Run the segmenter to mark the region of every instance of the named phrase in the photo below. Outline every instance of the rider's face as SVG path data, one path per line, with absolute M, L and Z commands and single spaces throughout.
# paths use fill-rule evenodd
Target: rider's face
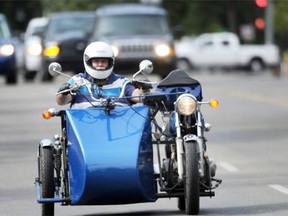
M 94 58 L 91 60 L 92 66 L 93 67 L 96 69 L 106 69 L 108 65 L 108 59 Z

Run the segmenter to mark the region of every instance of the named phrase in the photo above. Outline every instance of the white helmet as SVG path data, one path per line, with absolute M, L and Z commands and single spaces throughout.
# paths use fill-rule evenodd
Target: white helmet
M 106 79 L 112 72 L 114 65 L 114 55 L 113 50 L 109 44 L 102 42 L 98 41 L 100 42 L 93 42 L 88 45 L 85 50 L 83 56 L 84 66 L 86 71 L 89 75 L 95 79 Z M 93 67 L 92 66 L 91 59 L 94 58 L 108 59 L 108 64 L 107 68 L 103 69 L 98 69 L 98 70 Z

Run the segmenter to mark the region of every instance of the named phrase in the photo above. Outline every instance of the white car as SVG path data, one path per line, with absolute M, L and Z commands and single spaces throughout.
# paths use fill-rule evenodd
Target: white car
M 178 60 L 178 67 L 185 69 L 189 69 L 189 67 L 196 68 L 212 68 L 210 69 L 218 68 L 220 69 L 225 68 L 229 69 L 238 68 L 249 69 L 250 71 L 259 72 L 264 70 L 267 68 L 278 69 L 280 64 L 280 57 L 279 48 L 273 44 L 241 44 L 237 34 L 229 32 L 220 32 L 216 33 L 205 33 L 193 39 L 180 41 L 174 44 Z
M 46 17 L 38 17 L 30 20 L 27 27 L 24 38 L 24 78 L 26 81 L 33 80 L 40 69 L 41 67 L 41 57 L 42 49 L 41 40 L 41 36 L 40 36 L 48 22 L 48 18 Z

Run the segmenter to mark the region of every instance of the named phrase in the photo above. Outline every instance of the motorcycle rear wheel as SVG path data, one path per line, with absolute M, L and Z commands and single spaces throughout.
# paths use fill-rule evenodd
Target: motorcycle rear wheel
M 185 206 L 185 210 L 188 215 L 197 215 L 199 212 L 200 199 L 199 184 L 199 176 L 198 157 L 199 159 L 198 153 L 197 142 L 193 141 L 191 142 L 186 142 L 184 143 L 185 147 L 185 162 L 186 160 L 185 169 L 185 182 L 184 186 Z
M 54 184 L 54 164 L 53 153 L 53 149 L 49 147 L 41 147 L 40 150 L 40 175 L 41 189 L 42 197 L 45 198 L 53 198 L 55 189 Z M 50 215 L 54 216 L 54 203 L 43 203 L 42 206 L 42 216 Z

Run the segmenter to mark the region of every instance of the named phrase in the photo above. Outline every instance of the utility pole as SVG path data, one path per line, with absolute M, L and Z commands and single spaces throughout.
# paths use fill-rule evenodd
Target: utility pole
M 265 44 L 273 44 L 274 42 L 274 25 L 273 20 L 274 4 L 274 0 L 267 0 L 267 7 L 265 7 L 265 16 L 264 14 L 265 22 Z

